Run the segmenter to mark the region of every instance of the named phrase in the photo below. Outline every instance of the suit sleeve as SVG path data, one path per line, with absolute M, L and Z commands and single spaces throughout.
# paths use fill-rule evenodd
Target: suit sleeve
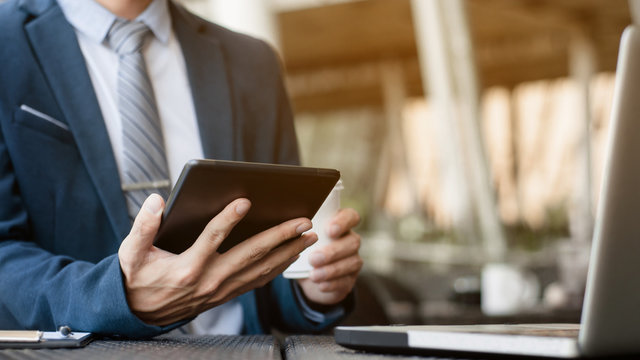
M 23 204 L 3 134 L 0 128 L 0 329 L 35 329 L 51 331 L 62 325 L 66 325 L 77 331 L 87 331 L 110 335 L 120 335 L 128 337 L 149 337 L 170 329 L 146 325 L 130 312 L 126 299 L 122 275 L 117 255 L 108 256 L 97 263 L 78 260 L 46 251 L 30 240 L 29 216 Z M 90 221 L 85 218 L 78 221 Z
M 295 293 L 293 281 L 279 276 L 266 286 L 242 295 L 239 299 L 243 305 L 245 326 L 244 332 L 250 334 L 263 334 L 275 329 L 285 333 L 308 333 L 317 334 L 325 332 L 340 321 L 353 310 L 355 303 L 353 292 L 343 302 L 327 310 L 321 320 L 309 318 L 305 313 L 303 304 L 300 303 L 300 299 Z

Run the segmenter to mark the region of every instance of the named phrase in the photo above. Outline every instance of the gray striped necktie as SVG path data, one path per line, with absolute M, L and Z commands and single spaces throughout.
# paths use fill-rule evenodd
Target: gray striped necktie
M 166 200 L 169 193 L 170 181 L 162 131 L 154 94 L 141 51 L 145 38 L 150 34 L 149 28 L 141 22 L 132 22 L 119 19 L 113 24 L 108 36 L 109 46 L 119 55 L 119 62 L 117 86 L 118 106 L 122 127 L 122 143 L 123 147 L 122 166 L 122 188 L 126 196 L 129 215 L 132 219 L 136 216 L 144 200 L 153 192 L 158 193 Z

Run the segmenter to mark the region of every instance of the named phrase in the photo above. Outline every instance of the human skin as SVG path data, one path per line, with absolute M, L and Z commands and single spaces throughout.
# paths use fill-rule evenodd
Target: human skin
M 255 288 L 263 286 L 285 270 L 295 260 L 304 249 L 317 241 L 317 234 L 308 231 L 312 228 L 311 220 L 304 218 L 290 220 L 247 239 L 221 255 L 216 251 L 236 224 L 245 216 L 252 204 L 246 199 L 237 199 L 211 220 L 193 245 L 181 254 L 174 254 L 153 246 L 153 242 L 159 228 L 165 203 L 160 195 L 152 194 L 145 202 L 135 220 L 131 231 L 120 246 L 118 254 L 125 281 L 128 302 L 131 309 L 143 322 L 155 325 L 167 325 L 191 317 Z M 312 254 L 311 263 L 315 267 L 309 279 L 298 280 L 304 295 L 311 305 L 332 305 L 341 301 L 350 293 L 362 264 L 358 251 L 361 238 L 350 229 L 359 221 L 356 211 L 345 208 L 335 216 L 328 230 L 334 241 Z

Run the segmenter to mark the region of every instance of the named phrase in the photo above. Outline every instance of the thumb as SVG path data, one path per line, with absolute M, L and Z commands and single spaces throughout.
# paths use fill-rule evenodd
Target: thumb
M 141 252 L 146 253 L 151 248 L 161 222 L 162 214 L 165 204 L 161 196 L 157 194 L 151 194 L 144 202 L 134 221 L 132 228 L 129 234 L 122 243 L 120 251 L 126 251 L 128 255 L 136 257 Z

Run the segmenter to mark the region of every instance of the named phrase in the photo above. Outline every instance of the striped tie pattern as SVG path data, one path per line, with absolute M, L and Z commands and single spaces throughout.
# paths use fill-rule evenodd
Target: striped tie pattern
M 170 185 L 168 168 L 164 146 L 164 141 L 158 112 L 152 87 L 141 51 L 145 39 L 150 33 L 150 29 L 141 22 L 134 22 L 117 19 L 108 34 L 108 45 L 119 55 L 119 62 L 117 86 L 118 105 L 119 113 L 122 124 L 122 137 L 123 153 L 121 166 L 123 175 L 122 188 L 126 196 L 129 215 L 131 219 L 135 217 L 146 197 L 155 192 L 167 199 Z

